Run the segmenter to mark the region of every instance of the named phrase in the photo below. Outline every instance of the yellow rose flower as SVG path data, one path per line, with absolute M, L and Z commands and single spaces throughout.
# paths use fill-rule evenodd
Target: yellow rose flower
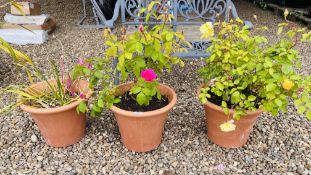
M 230 132 L 235 130 L 236 129 L 236 125 L 234 124 L 234 120 L 229 120 L 231 121 L 228 121 L 220 125 L 220 127 L 221 131 L 226 132 Z
M 207 22 L 201 26 L 200 29 L 201 34 L 201 38 L 208 38 L 212 36 L 214 36 L 214 31 L 213 26 L 211 22 Z
M 295 85 L 291 80 L 285 79 L 282 84 L 282 86 L 285 90 L 289 90 Z

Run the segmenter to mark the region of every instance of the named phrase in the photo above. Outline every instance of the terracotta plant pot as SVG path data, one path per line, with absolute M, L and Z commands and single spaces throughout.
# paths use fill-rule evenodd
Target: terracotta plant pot
M 47 108 L 35 108 L 25 105 L 21 105 L 22 110 L 31 114 L 31 116 L 37 125 L 44 139 L 48 145 L 55 147 L 64 147 L 75 144 L 81 140 L 85 134 L 86 118 L 85 114 L 82 113 L 78 114 L 75 108 L 84 100 L 79 99 L 72 103 L 64 106 L 46 109 Z M 89 98 L 92 92 L 92 91 L 88 89 L 88 82 L 82 80 L 78 80 L 75 84 L 75 91 L 83 90 L 86 95 L 86 98 Z M 50 90 L 46 82 L 38 82 L 30 87 L 34 88 L 39 91 Z M 51 84 L 55 84 L 57 82 L 54 80 L 50 80 Z
M 169 100 L 169 104 L 162 108 L 157 110 L 145 112 L 137 112 L 127 111 L 119 108 L 115 106 L 110 107 L 116 118 L 121 136 L 122 141 L 125 147 L 132 151 L 141 152 L 145 152 L 150 151 L 156 149 L 160 145 L 165 122 L 167 118 L 169 112 L 176 103 L 177 97 L 174 91 L 170 87 L 161 84 L 158 88 L 160 90 L 161 94 L 166 96 Z M 117 87 L 118 91 L 117 95 L 122 95 L 130 89 L 133 83 L 125 83 L 127 84 L 122 84 Z
M 216 144 L 222 147 L 227 148 L 238 148 L 244 145 L 247 141 L 249 137 L 251 131 L 259 115 L 263 112 L 262 110 L 252 111 L 247 111 L 246 115 L 241 117 L 240 120 L 234 120 L 234 124 L 236 125 L 236 130 L 229 132 L 224 132 L 220 130 L 220 125 L 228 120 L 228 116 L 226 115 L 221 107 L 210 102 L 204 104 L 205 113 L 207 124 L 208 136 L 211 141 Z M 233 119 L 234 110 L 230 110 L 229 120 Z M 197 93 L 199 95 L 202 86 L 200 86 Z

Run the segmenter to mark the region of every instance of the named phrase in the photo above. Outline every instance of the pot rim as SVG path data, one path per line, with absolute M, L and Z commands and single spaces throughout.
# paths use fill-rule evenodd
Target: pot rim
M 80 98 L 77 100 L 69 104 L 63 106 L 50 108 L 34 108 L 24 104 L 20 105 L 21 109 L 27 112 L 34 114 L 49 114 L 61 112 L 69 110 L 77 106 L 82 102 L 89 98 L 92 94 L 93 92 L 92 90 L 88 88 L 87 90 L 88 90 L 86 94 L 86 99 L 82 99 Z M 36 85 L 42 84 L 46 84 L 46 82 L 42 81 L 40 82 L 38 82 L 30 86 L 31 87 L 38 86 Z M 90 84 L 86 81 L 81 79 L 77 80 L 77 81 L 81 82 L 86 83 L 87 86 Z M 54 81 L 54 79 L 50 79 L 52 80 L 47 80 L 50 81 Z
M 174 90 L 168 86 L 163 84 L 158 85 L 166 89 L 168 89 L 169 93 L 171 93 L 173 97 L 172 100 L 170 100 L 169 104 L 159 109 L 151 111 L 143 112 L 137 112 L 124 110 L 113 105 L 110 109 L 114 112 L 120 114 L 122 114 L 122 116 L 128 117 L 139 118 L 155 117 L 155 114 L 159 114 L 167 112 L 171 109 L 173 108 L 177 101 L 177 96 Z M 122 86 L 129 85 L 133 84 L 133 82 L 129 82 L 125 83 L 118 85 L 118 87 Z
M 207 101 L 207 102 L 202 105 L 204 105 L 208 106 L 217 111 L 221 112 L 225 113 L 224 112 L 223 108 L 209 101 Z M 261 113 L 263 112 L 263 109 L 257 109 L 256 111 L 252 111 L 248 110 L 246 111 L 246 115 L 250 114 Z M 200 90 L 203 88 L 204 84 L 202 84 L 198 87 L 197 92 L 197 98 L 199 98 Z M 234 109 L 229 109 L 230 116 L 231 115 L 233 115 L 235 111 Z

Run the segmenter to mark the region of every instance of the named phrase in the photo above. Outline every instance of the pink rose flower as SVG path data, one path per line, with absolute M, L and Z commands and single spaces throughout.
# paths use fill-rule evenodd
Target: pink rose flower
M 80 96 L 81 99 L 86 99 L 86 95 L 83 93 L 81 93 Z
M 77 64 L 81 66 L 83 66 L 89 69 L 92 69 L 92 65 L 89 63 L 84 61 L 84 59 L 78 58 Z
M 141 75 L 142 78 L 146 80 L 144 81 L 152 81 L 156 79 L 157 77 L 156 72 L 155 74 L 154 70 L 150 69 L 144 69 L 146 70 L 142 70 Z
M 92 67 L 89 63 L 85 63 L 85 67 L 89 69 L 92 69 Z
M 85 63 L 83 59 L 79 58 L 78 59 L 77 64 L 81 65 L 79 66 L 84 66 Z

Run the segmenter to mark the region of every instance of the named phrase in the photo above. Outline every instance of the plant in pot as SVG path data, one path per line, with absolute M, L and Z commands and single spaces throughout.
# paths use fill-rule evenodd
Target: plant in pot
M 188 44 L 185 40 L 181 32 L 174 32 L 169 25 L 162 24 L 153 26 L 151 29 L 142 25 L 132 34 L 128 35 L 123 27 L 121 36 L 119 38 L 108 29 L 104 31 L 105 43 L 107 47 L 105 57 L 109 59 L 114 58 L 118 58 L 118 63 L 115 70 L 121 73 L 121 81 L 125 83 L 116 87 L 115 91 L 106 91 L 101 93 L 107 95 L 103 98 L 99 95 L 99 99 L 104 99 L 108 99 L 107 104 L 111 109 L 115 115 L 124 146 L 130 150 L 138 152 L 146 152 L 157 148 L 161 142 L 162 134 L 167 116 L 171 108 L 175 105 L 177 98 L 174 90 L 167 86 L 159 83 L 159 79 L 164 71 L 170 71 L 173 64 L 178 64 L 183 65 L 183 62 L 177 57 L 173 56 L 173 52 L 184 51 L 187 49 L 181 48 L 181 44 Z M 147 19 L 152 18 L 158 20 L 163 20 L 164 24 L 171 20 L 172 15 L 165 13 L 158 13 L 152 10 L 154 6 L 160 2 L 152 1 L 147 9 L 144 8 L 140 10 L 140 14 L 148 11 Z M 105 105 L 98 105 L 99 100 L 95 104 L 96 111 L 94 113 L 100 112 L 98 108 L 102 109 Z M 113 92 L 114 100 L 110 98 L 111 92 Z
M 64 147 L 75 143 L 81 140 L 85 133 L 86 117 L 84 113 L 86 110 L 86 105 L 85 100 L 90 96 L 92 92 L 89 88 L 88 82 L 78 78 L 76 79 L 69 73 L 65 75 L 63 57 L 60 60 L 60 67 L 54 61 L 50 61 L 52 67 L 53 77 L 49 78 L 34 64 L 21 65 L 21 68 L 23 68 L 29 72 L 29 78 L 31 85 L 10 85 L 6 88 L 0 89 L 0 93 L 3 93 L 5 97 L 9 93 L 16 96 L 14 101 L 0 109 L 0 113 L 6 113 L 20 106 L 22 110 L 31 114 L 31 116 L 37 125 L 43 137 L 48 145 L 55 147 Z M 77 67 L 80 67 L 86 71 L 92 69 L 90 64 L 81 59 L 80 58 Z M 34 79 L 39 81 L 37 83 L 33 83 Z
M 269 41 L 266 37 L 252 33 L 247 27 L 243 26 L 243 22 L 238 19 L 234 21 L 219 23 L 215 23 L 214 27 L 207 23 L 201 27 L 202 36 L 211 38 L 212 43 L 208 50 L 211 54 L 210 57 L 205 59 L 205 65 L 199 71 L 200 75 L 204 80 L 203 84 L 199 87 L 198 92 L 199 99 L 204 105 L 206 113 L 208 132 L 208 136 L 215 144 L 228 148 L 237 148 L 242 146 L 247 142 L 251 130 L 257 118 L 263 111 L 268 112 L 275 116 L 279 111 L 286 112 L 289 102 L 293 99 L 299 113 L 304 114 L 311 120 L 311 109 L 310 96 L 311 80 L 310 76 L 304 76 L 299 74 L 296 70 L 300 64 L 299 60 L 300 56 L 295 46 L 299 41 L 306 42 L 310 42 L 311 32 L 305 34 L 305 29 L 301 29 L 293 23 L 289 22 L 279 24 L 278 34 L 282 38 L 275 42 Z M 262 32 L 269 30 L 265 27 L 252 30 Z M 214 29 L 219 32 L 214 36 L 209 34 Z

